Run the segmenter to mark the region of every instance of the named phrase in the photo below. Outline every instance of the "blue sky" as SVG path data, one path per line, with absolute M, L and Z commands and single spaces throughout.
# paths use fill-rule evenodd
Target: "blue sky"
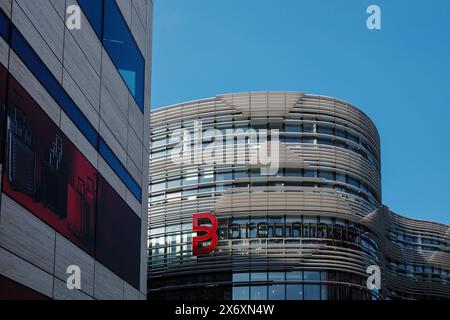
M 254 91 L 299 91 L 336 97 L 351 102 L 365 111 L 377 125 L 382 141 L 382 164 L 383 202 L 393 210 L 407 216 L 450 224 L 450 0 L 419 1 L 403 0 L 340 0 L 154 0 L 154 35 L 152 104 L 154 108 L 194 99 L 211 97 L 223 93 Z M 366 28 L 366 9 L 371 4 L 380 5 L 382 12 L 382 30 L 371 31 Z

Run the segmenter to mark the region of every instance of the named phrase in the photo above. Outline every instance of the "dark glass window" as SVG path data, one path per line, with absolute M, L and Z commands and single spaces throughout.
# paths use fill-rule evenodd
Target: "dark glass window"
M 8 17 L 1 9 L 0 12 L 0 36 L 3 37 L 4 40 L 9 43 L 10 39 L 9 40 L 10 30 L 10 21 Z
M 234 172 L 235 178 L 236 179 L 248 178 L 248 172 L 246 171 L 236 171 Z
M 303 132 L 306 133 L 316 133 L 316 124 L 312 123 L 304 123 L 303 126 Z
M 320 285 L 313 285 L 305 284 L 304 287 L 304 300 L 320 300 L 320 297 L 321 289 Z
M 302 140 L 303 143 L 312 144 L 317 144 L 317 140 L 316 138 L 308 137 L 303 137 Z
M 319 281 L 320 279 L 320 272 L 314 271 L 305 271 L 304 274 L 304 280 L 313 281 Z
M 218 172 L 216 175 L 216 181 L 221 181 L 232 180 L 233 178 L 233 173 L 231 172 Z
M 250 299 L 253 300 L 267 300 L 267 286 L 252 286 L 250 292 Z
M 297 133 L 300 132 L 300 125 L 298 124 L 285 124 L 285 132 Z
M 6 127 L 5 160 L 2 181 L 2 191 L 75 244 L 90 254 L 94 253 L 94 237 L 96 219 L 97 171 L 55 124 L 16 80 L 10 76 Z
M 337 128 L 335 130 L 335 134 L 338 138 L 339 137 L 345 138 L 346 134 L 345 135 L 345 130 Z
M 142 191 L 140 187 L 137 183 L 131 176 L 123 165 L 114 153 L 102 138 L 100 138 L 99 145 L 99 153 L 127 187 L 133 194 L 138 201 L 141 202 L 142 195 Z
M 265 272 L 253 272 L 249 275 L 251 275 L 251 280 L 254 281 L 266 281 L 267 279 L 267 273 Z
M 7 89 L 7 85 L 8 77 L 7 70 L 0 63 L 0 165 L 2 164 L 3 160 L 4 141 L 5 135 L 5 125 L 6 109 Z
M 98 207 L 96 229 L 96 258 L 107 267 L 136 288 L 139 288 L 140 280 L 140 254 L 141 232 L 141 221 L 136 214 L 107 182 L 104 178 L 99 177 L 98 186 Z
M 335 174 L 332 172 L 323 171 L 319 171 L 319 177 L 327 180 L 335 180 Z
M 289 280 L 301 281 L 303 278 L 303 272 L 301 271 L 291 271 L 286 273 L 286 279 Z
M 351 133 L 347 133 L 347 138 L 357 144 L 359 144 L 359 137 Z
M 268 279 L 271 280 L 275 280 L 280 281 L 285 279 L 285 272 L 269 272 L 268 275 Z
M 0 275 L 0 300 L 4 301 L 6 300 L 10 301 L 15 300 L 50 300 L 50 298 L 29 288 L 18 283 L 5 277 Z
M 98 37 L 101 38 L 102 30 L 102 24 L 103 0 L 77 0 L 80 6 Z
M 239 286 L 237 287 L 233 287 L 233 300 L 249 300 L 249 291 L 250 291 L 248 286 Z
M 249 281 L 249 273 L 233 273 L 233 282 Z
M 281 285 L 277 284 L 278 285 L 273 285 L 269 286 L 268 291 L 269 289 L 269 300 L 285 300 L 285 285 Z
M 286 170 L 286 176 L 289 177 L 301 177 L 302 175 L 302 169 L 289 168 L 287 169 Z
M 321 134 L 333 135 L 334 134 L 333 129 L 332 127 L 324 125 L 319 125 L 318 128 L 318 132 Z
M 286 287 L 286 299 L 289 300 L 303 300 L 303 285 L 297 284 L 287 284 Z
M 343 182 L 341 183 L 346 183 L 346 176 L 345 174 L 337 173 L 336 174 L 336 181 Z
M 304 172 L 304 177 L 311 178 L 316 178 L 317 176 L 317 170 L 309 169 L 305 169 Z
M 103 44 L 127 86 L 134 97 L 138 106 L 143 112 L 144 98 L 144 78 L 145 66 L 144 59 L 117 5 L 115 0 L 105 0 L 104 7 L 104 17 Z
M 349 177 L 348 179 L 348 183 L 351 185 L 357 187 L 358 189 L 360 185 L 359 180 L 354 179 Z

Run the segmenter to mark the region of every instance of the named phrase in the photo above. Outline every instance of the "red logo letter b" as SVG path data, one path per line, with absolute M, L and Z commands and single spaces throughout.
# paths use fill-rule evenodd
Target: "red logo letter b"
M 208 213 L 199 213 L 193 215 L 193 225 L 192 230 L 193 232 L 204 233 L 206 232 L 206 234 L 200 235 L 193 237 L 193 255 L 204 255 L 208 254 L 214 250 L 217 245 L 218 241 L 217 233 L 218 223 L 217 219 L 214 214 Z M 205 219 L 211 222 L 212 226 L 199 225 L 199 221 Z M 199 248 L 199 243 L 211 240 L 210 246 L 206 247 Z

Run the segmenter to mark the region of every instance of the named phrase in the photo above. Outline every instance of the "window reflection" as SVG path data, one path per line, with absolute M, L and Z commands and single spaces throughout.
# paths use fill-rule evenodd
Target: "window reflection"
M 110 57 L 123 79 L 131 93 L 134 97 L 139 108 L 143 111 L 144 99 L 144 72 L 145 66 L 144 59 L 131 33 L 129 28 L 118 7 L 115 0 L 105 0 L 104 5 L 104 17 L 103 44 Z

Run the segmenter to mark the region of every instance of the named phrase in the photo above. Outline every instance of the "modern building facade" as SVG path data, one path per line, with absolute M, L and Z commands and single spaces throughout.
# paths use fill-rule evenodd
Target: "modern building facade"
M 413 220 L 395 214 L 382 204 L 381 183 L 380 139 L 376 127 L 367 115 L 351 104 L 337 99 L 301 93 L 262 92 L 223 95 L 208 99 L 178 104 L 152 111 L 150 131 L 151 135 L 149 201 L 149 272 L 148 299 L 310 300 L 387 299 L 450 299 L 450 227 L 437 223 Z M 368 290 L 368 266 L 379 266 L 381 288 Z M 193 243 L 205 234 L 198 225 L 214 230 L 217 219 L 217 242 L 211 237 L 202 244 Z M 267 161 L 255 161 L 254 151 L 277 155 L 276 167 Z M 197 213 L 211 213 L 215 219 L 197 220 Z
M 1 108 L 0 137 L 1 197 L 0 222 L 0 299 L 146 299 L 147 242 L 148 157 L 152 13 L 152 0 L 0 0 L 0 92 Z M 72 291 L 67 284 L 76 285 Z

